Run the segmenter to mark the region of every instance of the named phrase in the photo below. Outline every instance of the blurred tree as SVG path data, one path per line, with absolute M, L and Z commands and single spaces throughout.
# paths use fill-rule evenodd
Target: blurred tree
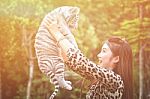
M 148 65 L 144 63 L 147 61 L 148 61 L 144 56 L 144 52 L 147 51 L 149 55 L 150 51 L 149 49 L 147 49 L 149 45 L 150 35 L 149 37 L 150 25 L 150 19 L 149 14 L 147 14 L 149 10 L 150 2 L 148 0 L 144 0 L 142 1 L 138 1 L 133 3 L 131 7 L 133 8 L 131 9 L 135 9 L 134 12 L 135 13 L 129 13 L 133 16 L 132 18 L 127 20 L 127 19 L 120 23 L 120 28 L 119 26 L 118 31 L 113 32 L 114 35 L 118 35 L 127 38 L 132 46 L 133 51 L 134 55 L 135 56 L 138 54 L 139 57 L 136 57 L 134 58 L 137 58 L 139 64 L 134 63 L 134 71 L 136 72 L 139 71 L 139 73 L 135 73 L 134 75 L 135 79 L 137 79 L 135 75 L 139 75 L 139 95 L 139 99 L 142 99 L 147 97 L 149 93 L 149 88 L 148 90 L 143 87 L 146 86 L 150 86 L 145 84 L 144 83 L 144 77 L 145 73 L 147 75 L 148 72 L 142 72 L 147 68 L 144 68 L 144 65 Z M 137 97 L 135 98 L 138 98 L 138 92 L 136 91 L 135 92 L 135 93 Z M 138 85 L 138 83 L 134 81 L 135 85 Z M 135 66 L 138 65 L 139 65 L 139 69 L 136 67 Z M 148 79 L 147 80 L 149 83 L 150 81 L 149 79 Z M 148 64 L 150 64 L 149 61 Z M 134 61 L 136 61 L 135 59 Z M 138 89 L 134 89 L 136 90 Z M 144 89 L 146 90 L 143 90 Z
M 25 99 L 30 99 L 31 89 L 32 82 L 34 69 L 34 59 L 33 61 L 34 58 L 32 48 L 33 47 L 32 44 L 33 39 L 32 41 L 33 34 L 31 32 L 29 36 L 27 36 L 27 32 L 30 32 L 25 30 L 27 29 L 23 26 L 22 27 L 23 32 L 22 33 L 23 37 L 21 38 L 23 38 L 23 42 L 22 42 L 24 46 L 24 47 L 26 50 L 28 54 L 28 59 L 29 63 L 28 61 L 29 65 L 29 77 L 27 89 L 27 97 L 26 95 L 27 98 Z

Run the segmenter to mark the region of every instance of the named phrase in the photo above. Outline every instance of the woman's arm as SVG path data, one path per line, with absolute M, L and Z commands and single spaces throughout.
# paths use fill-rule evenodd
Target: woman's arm
M 124 86 L 123 81 L 120 76 L 116 74 L 111 70 L 106 69 L 101 67 L 97 65 L 91 61 L 86 57 L 81 52 L 80 50 L 75 48 L 65 39 L 61 40 L 60 39 L 59 43 L 62 49 L 65 53 L 67 55 L 67 59 L 68 59 L 66 62 L 67 66 L 72 70 L 82 76 L 89 80 L 93 81 L 94 80 L 100 81 L 102 83 L 106 85 L 108 90 L 111 92 L 116 92 L 117 90 L 121 93 L 123 93 Z M 59 35 L 59 34 L 60 33 L 56 34 Z
M 65 36 L 61 33 L 60 33 L 58 28 L 56 24 L 50 24 L 51 28 L 49 28 L 49 29 L 51 33 L 54 37 L 60 46 L 64 54 L 67 55 L 67 59 L 66 63 L 72 70 L 86 78 L 91 79 L 95 79 L 99 80 L 108 84 L 111 83 L 111 84 L 115 83 L 117 84 L 121 82 L 122 85 L 123 83 L 120 76 L 114 73 L 113 71 L 100 67 L 88 59 L 81 53 L 79 49 L 75 48 L 66 38 L 65 40 Z
M 78 48 L 76 44 L 73 45 L 68 39 L 73 39 L 75 41 L 74 37 L 66 24 L 62 16 L 61 15 L 61 14 L 57 16 L 57 20 L 48 20 L 51 22 L 46 22 L 48 21 L 44 22 L 48 25 L 46 25 L 48 30 L 52 35 L 60 46 L 63 52 L 63 55 L 67 55 L 67 52 L 69 48 Z

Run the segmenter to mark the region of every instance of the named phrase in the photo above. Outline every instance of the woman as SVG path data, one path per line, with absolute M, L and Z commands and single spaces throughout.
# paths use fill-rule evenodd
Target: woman
M 59 30 L 60 26 L 56 25 L 56 23 L 53 24 L 47 24 L 53 28 L 49 28 L 49 30 L 54 37 L 57 41 L 62 50 L 63 54 L 65 57 L 64 59 L 69 68 L 70 68 L 75 72 L 88 79 L 96 81 L 90 88 L 88 92 L 87 91 L 86 99 L 133 99 L 132 90 L 133 89 L 132 84 L 132 52 L 128 42 L 117 37 L 112 37 L 107 40 L 103 45 L 100 53 L 97 55 L 99 60 L 99 65 L 96 64 L 91 61 L 84 56 L 79 49 L 76 48 L 63 36 L 68 34 L 62 34 Z

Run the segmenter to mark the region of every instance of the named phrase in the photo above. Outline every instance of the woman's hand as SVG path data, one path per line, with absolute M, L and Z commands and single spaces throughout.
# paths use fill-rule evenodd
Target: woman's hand
M 70 34 L 71 34 L 71 33 L 68 26 L 67 25 L 62 15 L 60 14 L 56 17 L 55 21 L 53 18 L 53 20 L 49 19 L 48 21 L 45 21 L 48 31 L 55 37 L 55 33 L 60 32 L 65 36 L 65 35 Z
M 59 28 L 57 27 L 59 27 L 57 21 L 58 20 L 54 20 L 48 19 L 50 20 L 46 21 L 45 22 L 46 25 L 45 25 L 50 33 L 50 35 L 51 33 L 54 38 L 55 38 L 55 33 L 60 32 Z
M 59 14 L 57 18 L 58 23 L 60 32 L 64 35 L 72 34 L 63 16 L 64 15 Z

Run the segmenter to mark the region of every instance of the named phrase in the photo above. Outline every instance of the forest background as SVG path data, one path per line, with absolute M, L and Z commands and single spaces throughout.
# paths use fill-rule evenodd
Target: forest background
M 35 34 L 36 34 L 39 26 L 44 16 L 49 12 L 58 7 L 67 5 L 80 7 L 80 14 L 79 25 L 78 29 L 73 33 L 80 48 L 83 53 L 90 59 L 95 62 L 97 62 L 97 55 L 104 41 L 109 37 L 113 35 L 117 35 L 127 39 L 131 46 L 133 51 L 133 63 L 134 93 L 134 99 L 150 99 L 150 1 L 148 0 L 0 0 L 0 99 L 47 99 L 53 91 L 54 87 L 49 81 L 45 75 L 41 73 L 38 67 L 37 60 L 35 56 L 34 43 Z M 60 91 L 56 97 L 56 99 L 85 99 L 85 95 L 87 91 L 90 81 L 84 79 L 78 75 L 73 72 L 66 70 L 66 79 L 70 80 L 73 84 L 73 90 L 69 91 L 62 89 Z

